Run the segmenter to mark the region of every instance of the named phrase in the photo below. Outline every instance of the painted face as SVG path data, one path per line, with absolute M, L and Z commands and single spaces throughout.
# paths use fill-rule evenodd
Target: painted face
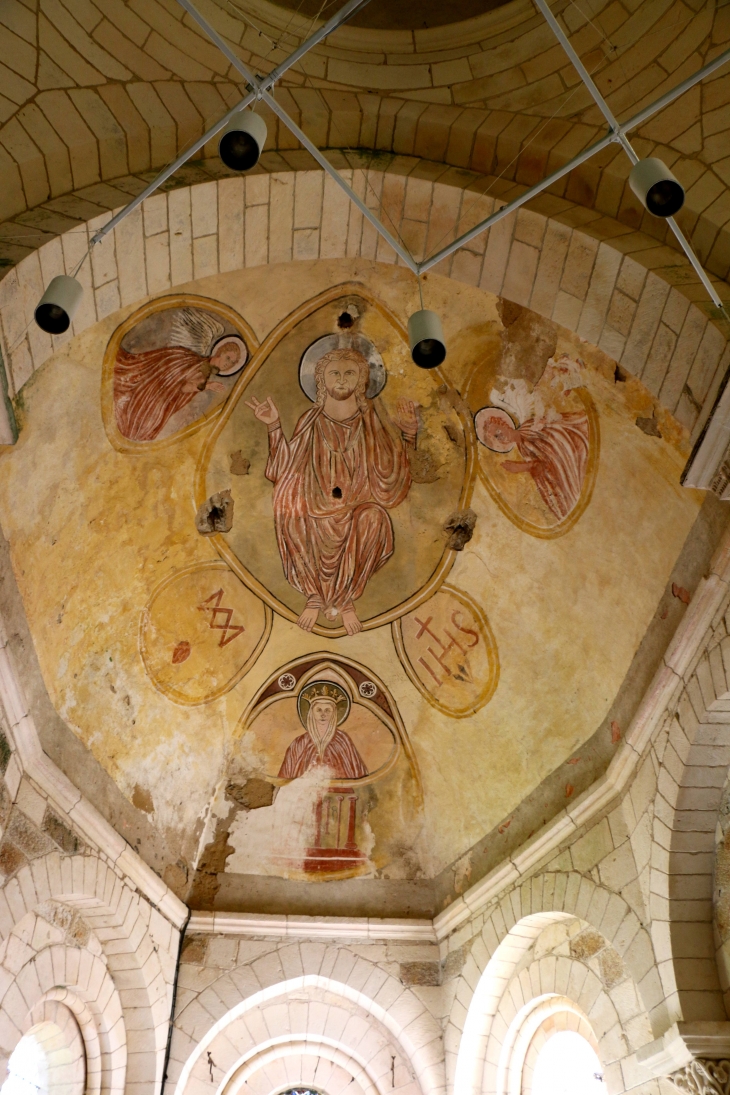
M 513 443 L 515 431 L 502 419 L 497 417 L 489 417 L 481 421 L 479 430 L 480 438 L 486 445 L 490 446 L 495 444 L 500 445 L 505 445 Z
M 329 728 L 331 721 L 336 713 L 336 706 L 331 700 L 319 699 L 312 702 L 310 710 L 317 728 L 321 734 L 326 733 Z
M 324 371 L 324 381 L 328 395 L 337 400 L 345 400 L 351 397 L 356 390 L 359 378 L 359 368 L 356 362 L 350 358 L 328 363 Z
M 222 344 L 221 348 L 210 358 L 211 363 L 219 373 L 226 374 L 232 372 L 239 365 L 241 357 L 241 349 L 236 343 L 232 342 Z

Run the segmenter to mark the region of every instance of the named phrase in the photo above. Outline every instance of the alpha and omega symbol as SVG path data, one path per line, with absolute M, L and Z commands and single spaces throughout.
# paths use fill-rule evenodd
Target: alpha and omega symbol
M 227 645 L 246 630 L 243 625 L 232 623 L 234 610 L 221 605 L 224 589 L 220 588 L 197 606 L 199 611 L 211 613 L 209 628 L 213 630 L 219 630 L 223 632 L 218 644 L 221 648 Z

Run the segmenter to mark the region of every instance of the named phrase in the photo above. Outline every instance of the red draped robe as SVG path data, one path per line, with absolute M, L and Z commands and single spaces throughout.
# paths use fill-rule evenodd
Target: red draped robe
M 348 607 L 361 596 L 370 577 L 385 564 L 394 551 L 393 527 L 387 509 L 400 505 L 409 491 L 411 480 L 406 441 L 392 438 L 368 399 L 366 408 L 343 422 L 333 420 L 317 405 L 300 417 L 291 440 L 287 441 L 279 424 L 269 431 L 269 457 L 265 476 L 274 483 L 273 506 L 278 545 L 286 578 L 293 587 L 306 595 L 307 605 L 340 610 Z
M 579 500 L 586 471 L 589 443 L 589 426 L 587 414 L 580 412 L 562 414 L 556 421 L 542 421 L 536 429 L 534 419 L 526 420 L 516 431 L 516 444 L 520 456 L 531 465 L 529 469 L 542 500 L 560 521 L 569 514 Z
M 312 768 L 322 765 L 332 769 L 333 778 L 348 779 L 357 779 L 367 775 L 368 771 L 357 749 L 348 734 L 338 728 L 325 748 L 321 759 L 317 748 L 309 733 L 304 733 L 293 740 L 288 747 L 278 774 L 278 778 L 289 779 L 297 778 Z
M 149 441 L 157 437 L 173 414 L 185 407 L 197 394 L 197 390 L 183 391 L 184 384 L 192 380 L 196 386 L 201 380 L 200 366 L 208 359 L 183 347 L 165 347 L 135 354 L 119 349 L 114 368 L 114 407 L 117 426 L 123 437 L 135 441 Z

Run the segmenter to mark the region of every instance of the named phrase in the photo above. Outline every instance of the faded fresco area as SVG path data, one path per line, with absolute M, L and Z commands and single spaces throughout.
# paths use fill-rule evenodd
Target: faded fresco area
M 443 318 L 449 356 L 438 371 L 420 371 L 410 361 L 404 325 L 418 295 L 407 271 L 360 260 L 336 260 L 242 271 L 214 277 L 112 316 L 59 350 L 24 388 L 20 441 L 0 458 L 0 516 L 49 695 L 61 716 L 178 852 L 175 880 L 200 908 L 214 906 L 226 877 L 312 884 L 348 879 L 419 880 L 432 878 L 459 859 L 598 729 L 624 679 L 702 500 L 678 485 L 687 445 L 682 429 L 603 353 L 533 313 L 456 282 L 429 275 L 423 293 Z

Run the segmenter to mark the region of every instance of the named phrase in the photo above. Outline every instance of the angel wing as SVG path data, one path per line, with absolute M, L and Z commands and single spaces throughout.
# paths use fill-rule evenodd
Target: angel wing
M 539 393 L 530 390 L 524 379 L 508 380 L 503 392 L 493 389 L 489 396 L 492 405 L 504 408 L 517 419 L 519 425 L 531 417 L 538 418 L 545 412 L 544 403 Z
M 184 347 L 204 357 L 209 356 L 214 344 L 223 334 L 225 329 L 223 324 L 208 313 L 193 308 L 185 307 L 176 312 L 173 321 L 170 339 L 170 345 Z

